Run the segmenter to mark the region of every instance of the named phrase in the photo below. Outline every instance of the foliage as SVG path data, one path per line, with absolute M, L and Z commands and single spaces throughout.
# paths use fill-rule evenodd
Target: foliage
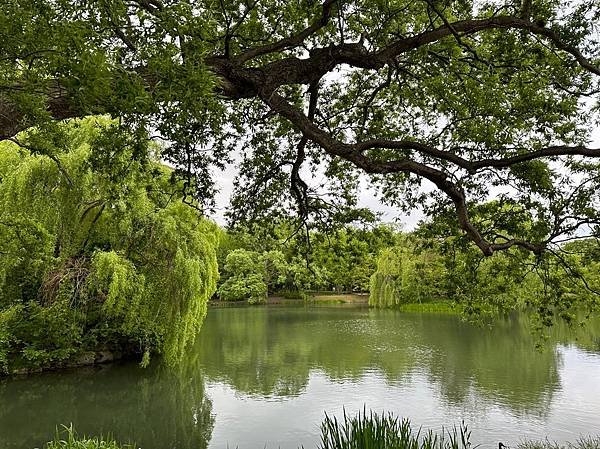
M 414 431 L 408 418 L 401 420 L 390 413 L 380 415 L 371 411 L 367 416 L 366 406 L 363 412 L 354 417 L 347 416 L 344 410 L 344 421 L 340 422 L 334 417 L 326 416 L 321 426 L 321 449 L 372 449 L 377 448 L 402 449 L 406 448 L 415 449 L 468 449 L 470 445 L 470 432 L 464 424 L 458 429 L 446 432 L 443 428 L 440 435 L 430 430 L 421 437 L 421 431 Z
M 357 228 L 349 226 L 340 229 L 331 235 L 323 233 L 315 233 L 312 243 L 313 249 L 312 262 L 323 270 L 323 274 L 325 287 L 339 291 L 347 291 L 364 292 L 369 291 L 369 278 L 374 271 L 378 254 L 383 248 L 393 245 L 397 237 L 397 233 L 392 226 L 381 225 L 370 228 Z
M 40 155 L 11 143 L 0 143 L 0 290 L 1 330 L 0 361 L 13 357 L 21 358 L 26 366 L 45 367 L 65 362 L 84 351 L 103 349 L 126 353 L 143 354 L 145 363 L 151 353 L 163 353 L 168 363 L 173 364 L 182 357 L 184 348 L 198 332 L 206 311 L 206 303 L 215 291 L 218 276 L 216 258 L 218 235 L 217 226 L 201 218 L 197 211 L 182 202 L 179 185 L 172 183 L 170 170 L 153 160 L 151 153 L 145 161 L 132 159 L 132 153 L 139 150 L 122 141 L 123 147 L 105 148 L 105 134 L 116 130 L 114 123 L 99 118 L 61 125 L 65 148 L 51 157 Z M 35 140 L 37 130 L 20 137 L 27 141 Z
M 315 231 L 310 233 L 310 246 L 301 236 L 291 235 L 286 221 L 281 221 L 271 228 L 254 226 L 252 232 L 242 227 L 236 227 L 225 232 L 219 251 L 219 258 L 222 275 L 223 295 L 238 299 L 249 298 L 249 294 L 233 295 L 229 294 L 232 289 L 237 290 L 256 286 L 260 276 L 269 293 L 284 293 L 298 296 L 300 292 L 310 290 L 326 290 L 366 292 L 369 288 L 368 281 L 375 268 L 375 261 L 378 254 L 383 248 L 394 243 L 398 236 L 393 227 L 383 224 L 369 228 L 344 227 L 331 234 Z M 255 274 L 252 281 L 248 279 L 251 273 Z M 244 287 L 244 282 L 249 283 L 249 287 Z
M 486 257 L 464 237 L 456 236 L 448 215 L 442 215 L 435 220 L 422 222 L 413 233 L 403 233 L 388 225 L 365 228 L 346 226 L 332 233 L 314 231 L 310 232 L 310 246 L 300 237 L 289 234 L 289 228 L 284 221 L 269 227 L 254 226 L 255 234 L 242 227 L 233 228 L 224 233 L 227 246 L 220 248 L 220 259 L 224 261 L 229 254 L 234 254 L 229 265 L 222 263 L 222 298 L 249 299 L 252 291 L 274 293 L 286 296 L 302 296 L 293 292 L 314 290 L 357 291 L 370 291 L 370 305 L 389 307 L 412 303 L 450 301 L 460 304 L 460 310 L 472 319 L 480 320 L 518 309 L 532 309 L 537 317 L 536 329 L 542 333 L 560 317 L 574 325 L 578 320 L 575 315 L 583 308 L 590 314 L 599 305 L 598 294 L 600 287 L 597 264 L 600 253 L 597 240 L 585 239 L 559 245 L 547 252 L 536 256 L 521 248 L 511 248 Z M 488 214 L 512 216 L 512 223 L 502 230 L 506 238 L 524 238 L 528 233 L 537 232 L 532 218 L 516 208 L 495 201 L 473 207 L 472 221 L 484 223 Z M 256 273 L 251 279 L 245 273 Z
M 71 309 L 66 302 L 57 302 L 45 307 L 33 301 L 23 304 L 17 304 L 3 311 L 5 317 L 5 327 L 9 334 L 9 340 L 5 350 L 8 354 L 16 348 L 21 348 L 20 357 L 22 358 L 21 363 L 25 366 L 51 366 L 56 365 L 78 353 L 82 342 L 84 329 L 82 312 Z
M 185 200 L 192 195 L 204 206 L 213 206 L 215 169 L 234 162 L 239 170 L 229 213 L 231 223 L 249 224 L 284 217 L 293 209 L 300 213 L 296 228 L 306 225 L 321 229 L 371 220 L 374 215 L 359 207 L 360 186 L 367 183 L 379 192 L 384 202 L 403 211 L 418 208 L 431 218 L 450 213 L 455 234 L 466 236 L 485 256 L 517 246 L 538 255 L 552 246 L 583 233 L 598 236 L 600 189 L 598 151 L 588 146 L 597 122 L 600 60 L 597 26 L 600 13 L 599 3 L 573 0 L 566 9 L 560 0 L 515 1 L 464 0 L 445 2 L 395 0 L 391 2 L 339 1 L 276 2 L 263 0 L 241 5 L 237 1 L 86 0 L 6 0 L 0 6 L 0 139 L 11 139 L 26 128 L 37 130 L 28 140 L 35 153 L 55 158 L 64 140 L 60 120 L 103 113 L 118 119 L 122 128 L 103 133 L 103 147 L 116 147 L 127 138 L 135 149 L 130 160 L 142 161 L 150 134 L 166 142 L 162 156 L 184 180 Z M 522 213 L 515 215 L 483 210 L 475 221 L 473 209 L 493 196 Z M 502 233 L 525 216 L 535 219 L 526 235 L 513 238 Z M 363 269 L 352 289 L 365 289 L 368 277 Z M 115 180 L 125 165 L 113 162 Z M 343 278 L 331 271 L 332 283 Z
M 443 263 L 443 259 L 440 254 L 430 249 L 419 248 L 419 243 L 404 239 L 401 244 L 383 251 L 379 257 L 376 271 L 371 278 L 369 304 L 374 306 L 389 307 L 407 303 L 418 303 L 442 299 L 448 294 L 445 283 L 448 274 Z
M 474 317 L 525 308 L 535 311 L 538 321 L 537 329 L 542 332 L 560 318 L 574 325 L 578 320 L 575 316 L 584 309 L 588 315 L 597 310 L 600 287 L 594 266 L 597 260 L 599 244 L 597 239 L 587 239 L 577 236 L 549 246 L 547 250 L 535 255 L 526 249 L 513 247 L 486 257 L 464 237 L 457 236 L 448 214 L 442 214 L 434 220 L 421 224 L 415 233 L 430 247 L 434 247 L 442 257 L 448 274 L 446 281 L 448 296 L 463 304 L 466 312 Z M 473 206 L 472 220 L 483 225 L 494 217 L 503 222 L 503 227 L 498 230 L 508 240 L 528 239 L 541 232 L 540 223 L 520 206 L 497 200 Z
M 227 301 L 236 301 L 247 300 L 253 304 L 257 304 L 266 301 L 267 292 L 266 271 L 262 256 L 255 252 L 241 249 L 236 249 L 228 254 L 226 260 L 223 270 L 227 277 L 225 281 L 219 288 L 218 293 L 220 298 Z
M 98 437 L 92 438 L 88 438 L 84 436 L 80 437 L 71 426 L 64 428 L 62 434 L 57 433 L 57 435 L 53 441 L 47 443 L 44 449 L 135 449 L 136 445 L 134 444 L 121 445 L 119 444 L 111 438 Z
M 233 276 L 223 283 L 219 289 L 218 293 L 220 298 L 226 301 L 238 301 L 247 300 L 254 305 L 266 301 L 267 289 L 262 277 L 256 274 L 251 274 L 246 276 Z

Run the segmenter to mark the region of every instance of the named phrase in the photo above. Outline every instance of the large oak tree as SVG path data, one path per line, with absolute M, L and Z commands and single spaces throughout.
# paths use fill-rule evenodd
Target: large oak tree
M 457 228 L 486 255 L 516 246 L 539 255 L 567 239 L 600 233 L 600 149 L 589 147 L 600 93 L 599 1 L 515 0 L 326 0 L 322 3 L 309 0 L 4 0 L 0 6 L 0 139 L 10 139 L 49 155 L 61 142 L 61 119 L 108 113 L 120 123 L 98 144 L 97 153 L 108 158 L 125 138 L 143 142 L 148 135 L 165 143 L 164 157 L 189 178 L 186 187 L 206 203 L 212 195 L 212 169 L 234 161 L 242 168 L 232 204 L 232 217 L 242 219 L 270 213 L 294 204 L 303 218 L 317 217 L 354 205 L 361 172 L 388 203 L 406 210 L 420 205 L 431 216 L 452 211 Z M 494 196 L 498 207 L 486 215 L 470 213 L 475 205 Z M 325 177 L 329 191 L 313 181 Z M 34 127 L 35 131 L 19 138 L 18 132 Z M 426 179 L 435 189 L 419 188 Z

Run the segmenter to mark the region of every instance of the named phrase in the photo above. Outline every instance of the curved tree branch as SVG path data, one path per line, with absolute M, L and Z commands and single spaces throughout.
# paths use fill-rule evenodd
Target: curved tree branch
M 452 36 L 461 44 L 463 37 L 489 30 L 521 30 L 546 39 L 556 48 L 568 54 L 587 72 L 600 76 L 600 68 L 582 54 L 579 49 L 564 41 L 556 31 L 530 19 L 529 2 L 524 0 L 522 14 L 515 16 L 502 15 L 450 22 L 444 18 L 441 26 L 406 37 L 400 37 L 385 47 L 376 49 L 367 48 L 362 38 L 356 43 L 343 42 L 310 49 L 306 57 L 289 56 L 285 51 L 299 47 L 329 24 L 337 0 L 325 0 L 319 17 L 305 29 L 276 42 L 252 48 L 237 55 L 213 55 L 205 58 L 204 62 L 221 80 L 220 92 L 226 99 L 259 98 L 273 111 L 289 121 L 302 135 L 298 148 L 295 176 L 299 177 L 299 166 L 302 162 L 304 149 L 309 142 L 319 145 L 330 155 L 345 159 L 368 173 L 411 173 L 430 181 L 450 198 L 454 204 L 460 226 L 486 255 L 517 245 L 539 254 L 544 250 L 542 246 L 519 240 L 488 242 L 470 221 L 465 194 L 462 188 L 444 171 L 408 157 L 394 160 L 380 160 L 367 153 L 374 148 L 413 151 L 439 162 L 448 162 L 471 173 L 484 168 L 504 168 L 539 158 L 568 155 L 600 158 L 600 150 L 581 146 L 554 146 L 497 158 L 474 160 L 467 159 L 452 151 L 443 150 L 412 140 L 397 140 L 374 139 L 347 144 L 316 125 L 312 119 L 315 109 L 312 92 L 308 116 L 290 103 L 278 91 L 279 87 L 293 85 L 307 85 L 314 89 L 320 79 L 341 65 L 368 70 L 378 70 L 397 64 L 399 56 Z M 58 120 L 94 113 L 110 113 L 111 101 L 100 98 L 86 111 L 74 100 L 75 96 L 59 80 L 49 82 L 45 95 L 48 114 Z M 0 90 L 0 140 L 12 138 L 16 133 L 37 124 Z M 139 7 L 153 14 L 161 13 L 166 8 L 160 0 L 135 0 Z M 143 69 L 135 69 L 135 76 L 141 76 L 150 92 L 152 89 L 152 74 L 142 74 Z M 279 52 L 280 58 L 261 64 L 259 57 Z M 251 67 L 245 65 L 252 60 L 258 65 Z M 498 148 L 498 152 L 507 153 L 512 150 Z
M 334 44 L 327 47 L 318 47 L 311 49 L 307 58 L 287 57 L 256 67 L 243 67 L 244 63 L 258 56 L 298 46 L 307 38 L 325 26 L 329 19 L 336 0 L 327 0 L 323 5 L 323 14 L 316 22 L 298 34 L 268 45 L 252 49 L 230 59 L 215 55 L 205 58 L 205 62 L 222 81 L 221 92 L 226 98 L 234 99 L 258 97 L 258 89 L 274 90 L 283 85 L 304 84 L 309 85 L 342 64 L 357 68 L 378 70 L 393 62 L 400 55 L 459 33 L 466 35 L 494 29 L 521 29 L 547 38 L 558 48 L 572 55 L 583 69 L 600 76 L 600 68 L 593 64 L 576 48 L 562 41 L 559 35 L 552 30 L 520 17 L 504 16 L 458 21 L 412 36 L 400 39 L 380 50 L 370 51 L 361 42 Z M 85 115 L 91 113 L 80 108 L 59 80 L 50 81 L 46 95 L 48 112 L 57 120 Z M 13 136 L 33 124 L 8 97 L 0 93 L 0 140 Z M 158 0 L 137 0 L 141 6 L 155 12 L 164 8 Z M 95 113 L 109 112 L 100 98 L 94 108 Z M 142 75 L 150 90 L 153 84 L 151 74 Z M 140 75 L 143 69 L 137 69 L 136 75 Z

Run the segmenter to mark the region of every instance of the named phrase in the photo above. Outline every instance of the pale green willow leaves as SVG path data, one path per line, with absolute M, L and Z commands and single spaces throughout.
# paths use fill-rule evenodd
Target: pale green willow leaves
M 49 363 L 59 363 L 84 350 L 106 349 L 123 352 L 144 353 L 144 363 L 151 353 L 163 353 L 168 364 L 175 364 L 183 356 L 185 348 L 198 333 L 205 315 L 207 301 L 214 293 L 218 276 L 216 253 L 218 242 L 218 226 L 201 217 L 197 210 L 182 203 L 180 193 L 181 186 L 170 181 L 171 170 L 148 157 L 146 161 L 132 160 L 133 148 L 127 146 L 106 148 L 93 153 L 104 132 L 111 132 L 111 123 L 103 119 L 92 119 L 63 126 L 73 148 L 54 154 L 55 158 L 33 154 L 10 143 L 0 144 L 0 306 L 2 310 L 0 364 L 23 353 L 31 364 L 45 366 Z M 35 333 L 29 335 L 15 331 L 16 321 L 33 324 L 39 320 L 35 316 L 47 315 L 42 327 L 51 327 L 55 320 L 44 311 L 52 309 L 65 319 L 60 323 L 76 326 L 74 333 L 48 335 L 37 342 Z M 69 350 L 48 358 L 43 355 L 54 348 Z M 113 167 L 120 167 L 118 184 L 114 179 Z M 22 141 L 32 142 L 31 136 L 18 136 Z M 14 336 L 5 336 L 12 329 Z M 27 355 L 33 348 L 37 353 Z

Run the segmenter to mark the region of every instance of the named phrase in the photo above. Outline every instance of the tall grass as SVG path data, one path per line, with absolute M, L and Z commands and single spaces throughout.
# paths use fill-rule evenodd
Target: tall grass
M 321 443 L 318 449 L 477 449 L 470 442 L 471 433 L 463 423 L 459 428 L 454 427 L 450 430 L 443 430 L 439 433 L 435 433 L 430 430 L 422 434 L 420 427 L 415 433 L 408 419 L 400 419 L 389 413 L 380 415 L 372 412 L 367 413 L 365 409 L 355 417 L 348 417 L 344 410 L 344 419 L 340 421 L 327 415 L 321 426 Z M 54 440 L 46 444 L 43 449 L 137 449 L 134 444 L 123 445 L 119 444 L 111 438 L 91 438 L 78 436 L 72 427 L 65 427 L 61 435 L 58 431 Z M 520 449 L 600 449 L 600 436 L 581 438 L 573 443 L 561 444 L 547 440 L 522 442 L 513 448 Z
M 527 441 L 519 444 L 518 449 L 600 449 L 600 436 L 595 437 L 583 437 L 572 443 L 561 444 L 547 440 L 537 441 Z
M 380 415 L 372 412 L 367 413 L 365 408 L 361 415 L 360 411 L 357 416 L 349 417 L 344 410 L 344 419 L 340 421 L 327 415 L 321 426 L 321 449 L 467 449 L 471 448 L 470 437 L 470 432 L 464 424 L 459 428 L 454 427 L 451 431 L 443 430 L 440 434 L 428 431 L 422 435 L 421 430 L 413 431 L 410 421 L 406 419 L 400 419 L 389 413 Z
M 57 432 L 55 439 L 52 441 L 47 443 L 44 449 L 135 449 L 135 445 L 119 445 L 116 441 L 109 437 L 98 437 L 88 438 L 84 436 L 78 436 L 72 426 L 67 427 L 65 426 L 62 432 Z

